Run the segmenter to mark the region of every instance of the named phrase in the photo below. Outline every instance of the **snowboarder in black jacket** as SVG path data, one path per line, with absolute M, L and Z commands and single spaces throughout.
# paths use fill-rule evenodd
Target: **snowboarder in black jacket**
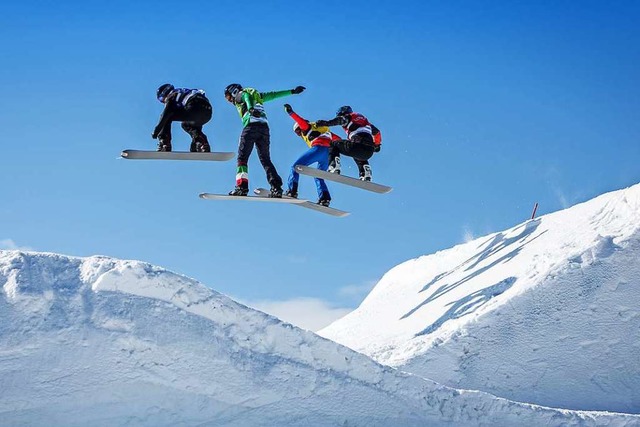
M 157 91 L 157 99 L 165 106 L 158 123 L 152 134 L 152 139 L 158 139 L 158 146 L 157 151 L 163 151 L 168 152 L 172 151 L 171 138 L 171 122 L 182 122 L 181 127 L 191 136 L 192 140 L 190 147 L 191 152 L 211 152 L 207 136 L 203 133 L 202 128 L 212 117 L 212 107 L 203 90 L 182 88 L 176 88 L 171 84 L 166 83 L 159 87 Z

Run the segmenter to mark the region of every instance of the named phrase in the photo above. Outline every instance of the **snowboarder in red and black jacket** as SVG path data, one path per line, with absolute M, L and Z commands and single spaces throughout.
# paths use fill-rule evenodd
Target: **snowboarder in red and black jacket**
M 336 140 L 332 141 L 330 151 L 330 163 L 328 171 L 334 173 L 340 173 L 341 168 L 339 155 L 341 154 L 353 157 L 358 167 L 360 180 L 371 181 L 372 176 L 371 169 L 368 160 L 372 157 L 374 153 L 380 151 L 382 138 L 379 129 L 371 123 L 364 115 L 354 112 L 350 106 L 343 106 L 338 109 L 335 119 L 327 120 L 320 120 L 315 123 L 319 126 L 334 126 L 338 125 L 342 126 L 347 135 L 347 139 Z
M 158 123 L 152 134 L 152 138 L 159 140 L 157 151 L 172 151 L 172 143 L 171 126 L 172 122 L 182 122 L 181 127 L 191 136 L 192 140 L 190 147 L 191 152 L 211 152 L 207 136 L 203 133 L 202 128 L 212 117 L 212 107 L 203 90 L 197 89 L 176 88 L 171 84 L 166 83 L 159 87 L 157 91 L 157 99 L 165 106 Z

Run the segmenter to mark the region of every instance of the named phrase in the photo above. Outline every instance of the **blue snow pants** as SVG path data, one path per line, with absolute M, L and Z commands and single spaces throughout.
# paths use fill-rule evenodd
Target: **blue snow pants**
M 318 146 L 314 146 L 304 153 L 293 163 L 288 180 L 288 189 L 297 192 L 299 177 L 299 173 L 295 169 L 295 165 L 301 165 L 308 166 L 314 163 L 317 163 L 317 168 L 324 171 L 328 170 L 329 158 L 329 147 Z M 314 178 L 316 185 L 319 198 L 330 199 L 329 191 L 323 179 Z

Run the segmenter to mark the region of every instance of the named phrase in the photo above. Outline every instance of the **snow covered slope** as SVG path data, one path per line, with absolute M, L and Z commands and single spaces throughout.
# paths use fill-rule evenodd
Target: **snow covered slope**
M 318 336 L 241 305 L 185 277 L 143 263 L 99 257 L 83 258 L 0 250 L 0 425 L 94 426 L 109 425 L 231 425 L 235 426 L 274 425 L 352 426 L 431 425 L 640 425 L 640 417 L 612 414 L 563 411 L 507 401 L 484 393 L 455 390 L 378 364 L 367 357 Z
M 640 413 L 640 184 L 630 188 L 606 194 L 584 203 L 450 249 L 403 263 L 386 273 L 358 309 L 321 331 L 322 335 L 371 356 L 380 362 L 430 378 L 450 386 L 480 390 L 515 400 L 565 408 Z

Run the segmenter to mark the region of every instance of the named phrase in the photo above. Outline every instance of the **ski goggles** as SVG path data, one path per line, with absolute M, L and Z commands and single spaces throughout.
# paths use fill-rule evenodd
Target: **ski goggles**
M 237 88 L 232 89 L 234 90 L 226 91 L 225 93 L 225 97 L 227 101 L 231 103 L 235 103 L 235 100 L 237 96 L 241 89 Z

